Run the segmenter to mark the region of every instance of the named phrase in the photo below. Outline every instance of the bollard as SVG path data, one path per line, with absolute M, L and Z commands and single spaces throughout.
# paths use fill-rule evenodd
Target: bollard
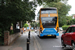
M 27 50 L 29 50 L 29 38 L 27 38 Z
M 29 34 L 28 37 L 30 41 L 30 32 L 29 30 Z

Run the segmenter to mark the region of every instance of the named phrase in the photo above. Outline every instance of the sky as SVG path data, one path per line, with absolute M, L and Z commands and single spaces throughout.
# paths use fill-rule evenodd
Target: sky
M 36 21 L 38 16 L 37 15 L 41 7 L 42 8 L 44 6 L 37 6 L 36 11 L 35 9 L 35 13 L 36 17 L 35 15 L 35 21 Z
M 71 5 L 71 8 L 69 12 L 68 11 L 69 15 L 75 14 L 75 10 L 74 12 L 75 8 L 75 0 L 68 0 L 67 4 Z M 39 6 L 35 9 L 37 9 L 35 13 L 36 15 L 38 10 L 39 12 L 39 9 L 43 7 L 44 6 Z
M 75 14 L 75 0 L 68 0 L 67 4 L 68 3 L 70 6 L 71 4 L 71 8 L 69 12 L 68 11 L 69 15 Z
M 75 0 L 68 0 L 67 4 L 71 5 L 71 8 L 69 12 L 68 11 L 68 15 L 72 16 L 70 15 L 75 14 Z M 38 6 L 36 9 L 35 14 L 37 15 L 38 11 L 39 13 L 40 8 L 44 7 L 42 6 Z M 37 16 L 35 18 L 36 21 L 37 17 L 36 19 Z

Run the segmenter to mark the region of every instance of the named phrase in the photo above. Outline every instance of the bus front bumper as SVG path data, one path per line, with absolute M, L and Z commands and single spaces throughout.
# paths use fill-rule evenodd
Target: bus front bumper
M 39 35 L 43 37 L 44 36 L 59 36 L 59 33 L 54 33 L 50 34 L 44 33 L 42 33 Z

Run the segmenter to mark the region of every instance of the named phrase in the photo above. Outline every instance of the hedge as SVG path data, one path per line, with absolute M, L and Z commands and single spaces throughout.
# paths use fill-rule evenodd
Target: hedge
M 63 30 L 65 30 L 71 25 L 64 25 L 62 26 Z

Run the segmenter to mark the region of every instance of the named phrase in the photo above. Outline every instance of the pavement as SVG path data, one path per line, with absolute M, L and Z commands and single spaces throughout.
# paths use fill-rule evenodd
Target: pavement
M 12 45 L 8 46 L 0 46 L 0 50 L 27 50 L 27 42 L 28 32 L 24 32 L 19 38 L 15 40 L 15 41 Z M 33 44 L 34 40 L 33 42 L 33 36 L 30 41 L 30 48 L 31 50 L 35 50 L 33 45 L 35 44 Z

